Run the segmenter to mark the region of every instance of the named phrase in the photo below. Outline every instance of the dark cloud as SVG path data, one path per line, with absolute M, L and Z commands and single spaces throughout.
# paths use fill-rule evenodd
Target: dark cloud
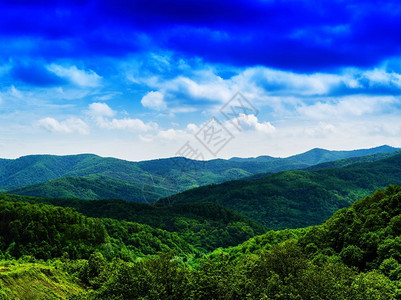
M 132 53 L 144 51 L 170 50 L 190 57 L 199 56 L 207 61 L 230 64 L 238 66 L 261 65 L 304 72 L 326 70 L 346 66 L 369 67 L 387 58 L 401 55 L 401 5 L 394 1 L 381 2 L 377 1 L 250 1 L 243 0 L 219 1 L 178 0 L 174 1 L 159 0 L 113 1 L 31 1 L 1 1 L 2 17 L 0 21 L 0 32 L 2 40 L 17 40 L 26 37 L 38 45 L 35 49 L 27 49 L 25 54 L 55 58 L 84 58 L 103 55 L 120 57 Z M 1 56 L 14 56 L 12 48 L 0 49 Z

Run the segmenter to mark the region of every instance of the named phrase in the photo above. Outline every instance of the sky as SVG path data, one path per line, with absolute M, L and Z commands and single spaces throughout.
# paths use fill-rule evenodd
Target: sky
M 267 0 L 175 0 L 53 1 L 0 0 L 0 158 L 14 158 L 31 154 L 67 154 L 90 153 L 135 161 L 176 156 L 205 159 L 267 155 L 283 157 L 303 152 L 316 147 L 334 150 L 347 150 L 373 147 L 385 144 L 401 148 L 401 4 L 397 1 L 335 0 L 331 1 Z

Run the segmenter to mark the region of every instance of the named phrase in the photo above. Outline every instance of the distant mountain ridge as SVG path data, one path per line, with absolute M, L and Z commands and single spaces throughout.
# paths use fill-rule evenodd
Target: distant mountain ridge
M 254 179 L 232 181 L 193 189 L 171 196 L 166 200 L 161 198 L 160 202 L 179 203 L 213 202 L 243 214 L 261 223 L 269 228 L 276 229 L 305 227 L 322 223 L 338 209 L 351 205 L 354 201 L 390 184 L 401 184 L 401 153 L 384 159 L 371 162 L 359 162 L 339 168 L 322 169 L 314 171 L 299 170 L 285 171 Z
M 313 149 L 304 153 L 285 158 L 276 158 L 268 156 L 262 156 L 255 158 L 233 158 L 228 160 L 218 159 L 203 162 L 191 160 L 181 157 L 134 162 L 113 158 L 106 158 L 91 154 L 70 155 L 66 156 L 42 155 L 35 155 L 25 156 L 14 160 L 6 159 L 0 159 L 0 190 L 28 196 L 92 199 L 115 198 L 138 202 L 152 202 L 160 198 L 197 187 L 244 178 L 262 173 L 273 173 L 286 170 L 302 169 L 340 159 L 346 159 L 362 155 L 372 155 L 377 154 L 390 155 L 399 149 L 388 146 L 381 146 L 376 148 L 350 151 L 332 151 L 321 149 Z M 183 165 L 188 165 L 192 168 L 188 170 L 180 170 Z M 368 158 L 373 161 L 384 157 Z
M 341 159 L 363 156 L 375 154 L 380 153 L 390 153 L 401 149 L 397 148 L 386 145 L 376 147 L 367 149 L 349 150 L 337 151 L 339 150 L 328 150 L 320 148 L 314 148 L 303 153 L 294 155 L 284 158 L 275 157 L 269 156 L 260 156 L 252 158 L 246 158 L 234 157 L 229 160 L 233 161 L 245 161 L 268 162 L 280 160 L 289 161 L 296 161 L 302 163 L 313 165 Z
M 390 153 L 401 149 L 392 147 L 387 145 L 377 147 L 368 149 L 363 149 L 347 151 L 332 151 L 319 148 L 315 148 L 308 151 L 304 153 L 292 156 L 288 158 L 308 164 L 313 165 L 348 158 L 357 157 L 375 154 L 380 153 Z

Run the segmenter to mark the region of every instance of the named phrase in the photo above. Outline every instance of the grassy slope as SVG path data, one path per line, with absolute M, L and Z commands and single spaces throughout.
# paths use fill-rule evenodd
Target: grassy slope
M 313 171 L 290 171 L 282 172 L 266 177 L 249 181 L 243 180 L 234 181 L 195 189 L 167 198 L 174 203 L 187 203 L 208 201 L 217 203 L 246 215 L 273 229 L 292 228 L 303 227 L 322 223 L 340 208 L 348 206 L 357 199 L 389 184 L 401 183 L 401 155 L 397 155 L 377 162 L 359 163 L 341 168 Z
M 37 263 L 23 263 L 2 261 L 0 264 L 0 299 L 4 300 L 19 299 L 66 299 L 67 296 L 73 295 L 77 295 L 85 290 L 85 287 L 63 271 L 59 270 L 52 266 L 49 266 Z

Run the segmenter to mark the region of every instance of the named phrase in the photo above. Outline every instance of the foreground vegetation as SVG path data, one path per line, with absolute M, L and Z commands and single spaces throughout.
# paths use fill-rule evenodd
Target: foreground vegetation
M 100 246 L 105 242 L 110 242 L 115 233 L 106 225 L 117 221 L 87 218 L 71 210 L 70 226 L 58 227 L 49 220 L 49 228 L 54 228 L 62 237 L 59 242 L 69 241 L 67 233 L 74 234 L 73 228 L 77 217 L 81 218 L 84 230 L 91 230 L 92 221 L 104 224 L 105 236 L 100 235 L 98 241 L 87 242 L 87 237 L 76 240 L 75 247 L 86 251 L 65 255 L 56 251 L 46 261 L 37 261 L 44 251 L 33 252 L 39 245 L 27 242 L 32 235 L 22 233 L 19 240 L 13 240 L 5 228 L 15 228 L 1 219 L 3 245 L 23 245 L 22 249 L 28 249 L 37 258 L 21 256 L 24 252 L 2 251 L 3 262 L 0 268 L 1 299 L 12 299 L 22 291 L 17 291 L 15 281 L 11 281 L 9 271 L 16 270 L 14 279 L 24 286 L 24 280 L 42 278 L 44 288 L 52 289 L 54 298 L 87 299 L 358 299 L 401 299 L 401 186 L 390 186 L 385 190 L 379 190 L 372 195 L 356 202 L 349 208 L 341 209 L 322 225 L 301 229 L 290 229 L 279 231 L 270 231 L 235 247 L 218 249 L 203 256 L 187 255 L 191 250 L 178 252 L 171 247 L 160 252 L 153 248 L 153 255 L 122 255 L 117 251 L 112 255 Z M 2 211 L 7 211 L 7 216 L 14 215 L 20 221 L 27 216 L 20 212 L 37 206 L 46 211 L 54 209 L 52 213 L 62 220 L 66 218 L 60 210 L 70 210 L 45 205 L 9 202 L 2 201 Z M 31 228 L 34 235 L 41 231 L 36 226 Z M 64 288 L 69 283 L 73 284 L 68 290 Z M 25 274 L 22 270 L 28 270 L 29 276 Z M 37 211 L 31 211 L 31 215 L 36 215 Z M 119 232 L 124 232 L 124 228 L 119 228 Z M 148 235 L 143 233 L 141 239 Z M 58 281 L 59 287 L 53 284 Z
M 60 269 L 63 264 L 62 262 L 37 262 L 32 258 L 26 257 L 17 261 L 13 260 L 0 262 L 0 299 L 4 300 L 9 299 L 65 299 L 73 295 L 77 295 L 88 292 L 88 287 L 86 286 L 75 277 Z

